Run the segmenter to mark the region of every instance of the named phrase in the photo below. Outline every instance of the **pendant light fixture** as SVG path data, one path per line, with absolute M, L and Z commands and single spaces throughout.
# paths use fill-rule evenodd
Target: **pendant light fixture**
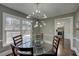
M 37 26 L 42 27 L 46 25 L 46 23 L 40 19 L 44 19 L 47 18 L 47 15 L 39 10 L 39 7 L 40 3 L 35 3 L 36 8 L 35 11 L 31 12 L 33 13 L 29 15 L 25 18 L 34 18 L 39 19 L 35 21 L 35 23 L 34 28 L 39 27 Z

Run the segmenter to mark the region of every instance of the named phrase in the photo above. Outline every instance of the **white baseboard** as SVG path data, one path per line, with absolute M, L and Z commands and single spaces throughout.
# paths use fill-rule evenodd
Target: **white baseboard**
M 76 53 L 78 57 L 79 55 L 79 54 L 78 50 L 74 47 L 72 48 Z
M 11 48 L 10 50 L 5 51 L 1 53 L 0 52 L 0 56 L 5 56 L 11 53 L 12 52 Z

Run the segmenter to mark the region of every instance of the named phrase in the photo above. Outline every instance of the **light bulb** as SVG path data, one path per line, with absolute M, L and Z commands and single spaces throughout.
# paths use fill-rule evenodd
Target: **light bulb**
M 36 23 L 34 27 L 36 27 L 34 28 L 38 27 L 38 21 L 36 21 Z
M 40 13 L 40 9 L 38 12 Z
M 57 24 L 59 25 L 62 24 L 58 22 Z
M 30 15 L 29 15 L 25 18 L 30 18 L 32 16 Z
M 30 16 L 25 17 L 28 18 L 30 18 Z
M 39 26 L 42 27 L 42 25 Z
M 43 18 L 47 18 L 46 13 L 45 15 L 44 13 Z
M 38 24 L 38 21 L 36 21 L 36 24 Z
M 34 28 L 38 27 L 37 23 L 34 27 Z
M 34 11 L 32 14 L 34 15 Z
M 40 11 L 36 10 L 35 12 L 38 13 Z

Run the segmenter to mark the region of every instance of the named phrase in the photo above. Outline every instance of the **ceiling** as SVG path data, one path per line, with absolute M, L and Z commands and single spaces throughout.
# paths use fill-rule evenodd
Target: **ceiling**
M 73 12 L 75 12 L 79 6 L 79 4 L 77 3 L 40 3 L 38 9 L 39 7 L 39 9 L 41 12 L 42 14 L 44 12 L 47 16 L 48 17 L 52 17 L 65 14 Z M 4 5 L 15 10 L 22 12 L 26 14 L 32 14 L 32 12 L 36 9 L 36 5 L 32 3 L 2 3 L 2 5 Z

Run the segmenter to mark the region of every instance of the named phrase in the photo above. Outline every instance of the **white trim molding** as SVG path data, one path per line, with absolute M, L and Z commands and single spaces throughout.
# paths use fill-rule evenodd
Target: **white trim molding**
M 11 48 L 10 50 L 5 51 L 1 53 L 0 52 L 0 56 L 5 56 L 11 53 L 12 52 Z
M 79 55 L 79 54 L 78 50 L 74 47 L 72 48 L 76 53 L 78 57 Z

